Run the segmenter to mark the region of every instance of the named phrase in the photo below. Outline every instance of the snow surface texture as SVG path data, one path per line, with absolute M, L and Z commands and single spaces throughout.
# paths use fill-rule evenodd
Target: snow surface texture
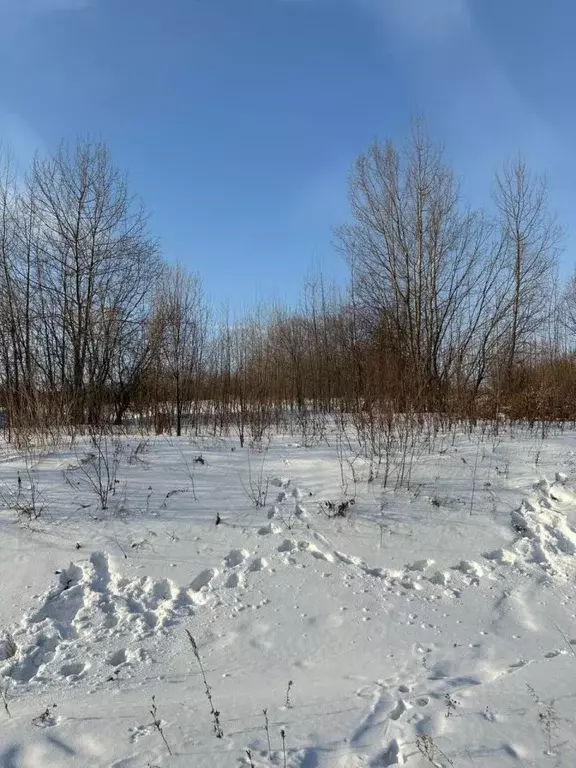
M 306 768 L 378 766 L 557 766 L 573 768 L 576 739 L 576 434 L 558 434 L 541 441 L 528 432 L 491 440 L 461 435 L 418 458 L 410 488 L 393 492 L 380 487 L 356 456 L 353 476 L 345 477 L 334 447 L 305 448 L 277 437 L 265 454 L 241 449 L 231 441 L 158 439 L 150 441 L 140 461 L 122 463 L 118 486 L 105 512 L 90 495 L 77 469 L 86 458 L 80 447 L 39 456 L 33 466 L 8 448 L 0 470 L 1 488 L 14 490 L 20 471 L 23 497 L 37 484 L 44 506 L 39 519 L 17 523 L 14 508 L 1 511 L 0 683 L 11 718 L 0 701 L 0 767 L 13 768 L 36 766 L 191 766 L 200 768 L 238 766 Z M 225 736 L 216 739 L 201 673 L 185 628 L 195 640 Z M 256 508 L 246 490 L 263 467 L 265 505 Z M 326 502 L 337 504 L 354 497 L 344 517 L 332 516 Z M 154 695 L 158 721 L 173 754 L 169 754 L 150 713 Z M 124 455 L 128 457 L 138 440 L 126 437 Z M 269 749 L 263 710 L 269 716 Z

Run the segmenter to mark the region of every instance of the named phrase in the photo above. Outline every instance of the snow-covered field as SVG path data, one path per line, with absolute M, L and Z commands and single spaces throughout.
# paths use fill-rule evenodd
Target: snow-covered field
M 409 489 L 395 491 L 367 482 L 368 467 L 329 441 L 310 448 L 276 435 L 265 452 L 242 449 L 232 440 L 153 437 L 129 460 L 141 438 L 124 438 L 114 493 L 103 513 L 89 480 L 88 444 L 46 453 L 30 460 L 4 444 L 0 475 L 3 500 L 0 516 L 0 681 L 8 712 L 0 702 L 0 767 L 78 766 L 224 768 L 235 766 L 321 768 L 404 765 L 473 768 L 576 765 L 576 433 L 565 431 L 540 440 L 535 432 L 521 430 L 494 438 L 462 434 L 441 440 L 416 460 Z M 200 669 L 186 630 L 194 637 L 224 735 L 217 739 Z M 334 517 L 324 502 L 352 499 L 344 517 Z M 31 504 L 32 484 L 41 517 L 17 521 Z M 165 743 L 151 713 L 153 695 Z M 249 497 L 260 493 L 264 504 L 257 507 Z

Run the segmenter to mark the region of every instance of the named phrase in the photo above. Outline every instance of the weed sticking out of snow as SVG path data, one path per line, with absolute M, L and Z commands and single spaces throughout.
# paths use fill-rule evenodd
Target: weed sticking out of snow
M 218 739 L 222 739 L 224 735 L 220 723 L 220 712 L 215 708 L 212 696 L 212 690 L 207 681 L 206 675 L 199 651 L 195 640 L 189 630 L 186 630 L 187 635 L 191 645 L 193 654 L 196 660 L 200 670 L 204 686 L 205 693 L 210 707 L 210 713 L 212 720 L 214 733 Z
M 165 734 L 162 720 L 159 717 L 155 694 L 151 698 L 150 714 L 152 717 L 152 724 L 160 736 L 170 756 L 174 755 L 168 742 Z

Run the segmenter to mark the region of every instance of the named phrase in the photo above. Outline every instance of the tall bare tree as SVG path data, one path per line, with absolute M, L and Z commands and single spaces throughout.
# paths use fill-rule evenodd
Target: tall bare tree
M 86 416 L 89 388 L 101 386 L 109 374 L 112 352 L 124 341 L 132 323 L 138 316 L 153 284 L 158 264 L 157 246 L 148 233 L 148 217 L 142 205 L 130 194 L 126 178 L 114 165 L 106 144 L 81 141 L 73 148 L 63 144 L 53 156 L 34 160 L 31 178 L 39 224 L 38 240 L 40 252 L 37 280 L 44 297 L 45 321 L 49 324 L 51 353 L 58 361 L 60 385 L 72 402 L 72 420 L 80 423 Z
M 503 360 L 506 375 L 511 376 L 515 365 L 525 352 L 527 344 L 546 319 L 550 303 L 542 298 L 552 290 L 551 281 L 555 272 L 562 232 L 555 218 L 549 211 L 547 186 L 544 178 L 533 175 L 522 158 L 506 164 L 501 172 L 496 175 L 494 195 L 501 235 L 501 252 L 509 275 L 510 294 Z
M 161 352 L 165 369 L 174 386 L 174 399 L 176 414 L 176 432 L 179 437 L 182 431 L 182 418 L 185 406 L 189 404 L 194 395 L 194 387 L 198 385 L 201 375 L 206 342 L 208 314 L 201 283 L 199 277 L 186 271 L 181 265 L 165 267 L 156 301 L 158 316 L 163 329 Z
M 415 123 L 410 139 L 400 151 L 390 142 L 383 146 L 377 142 L 357 160 L 350 182 L 350 199 L 353 223 L 339 230 L 340 243 L 352 267 L 354 304 L 371 321 L 373 329 L 386 339 L 391 354 L 403 361 L 410 378 L 421 392 L 438 393 L 445 389 L 456 365 L 470 358 L 470 350 L 494 305 L 500 267 L 491 242 L 491 227 L 482 214 L 466 209 L 461 202 L 459 188 L 451 171 L 444 162 L 441 151 L 427 136 L 421 123 Z

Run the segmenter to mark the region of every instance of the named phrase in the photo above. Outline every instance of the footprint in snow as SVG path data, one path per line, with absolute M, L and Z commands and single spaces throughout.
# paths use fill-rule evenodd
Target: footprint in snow
M 197 575 L 190 585 L 191 589 L 196 592 L 200 591 L 203 587 L 208 587 L 213 579 L 218 575 L 217 569 L 205 569 Z
M 242 582 L 240 573 L 232 572 L 228 577 L 224 585 L 229 588 L 236 588 L 240 586 Z
M 291 482 L 289 478 L 285 477 L 274 477 L 270 480 L 270 484 L 276 487 L 285 488 L 289 486 Z
M 389 716 L 391 720 L 395 721 L 399 720 L 404 713 L 409 709 L 408 705 L 401 699 L 399 699 L 396 705 L 392 711 L 391 711 Z
M 224 559 L 225 564 L 228 568 L 232 568 L 237 566 L 243 563 L 250 553 L 245 550 L 233 549 L 228 554 Z
M 113 667 L 118 667 L 126 663 L 127 659 L 126 651 L 123 647 L 108 656 L 107 661 L 108 664 Z
M 269 524 L 258 529 L 258 535 L 265 535 L 278 534 L 282 532 L 282 528 L 270 522 Z
M 401 753 L 399 742 L 394 738 L 379 755 L 378 755 L 370 762 L 370 766 L 377 767 L 389 767 L 404 763 L 404 759 Z
M 329 562 L 334 562 L 334 557 L 332 554 L 324 552 L 319 549 L 313 544 L 307 541 L 300 541 L 297 545 L 299 550 L 307 552 L 317 559 L 322 560 Z
M 88 669 L 90 665 L 79 662 L 72 662 L 63 665 L 59 670 L 59 675 L 69 680 L 76 680 L 80 678 Z

